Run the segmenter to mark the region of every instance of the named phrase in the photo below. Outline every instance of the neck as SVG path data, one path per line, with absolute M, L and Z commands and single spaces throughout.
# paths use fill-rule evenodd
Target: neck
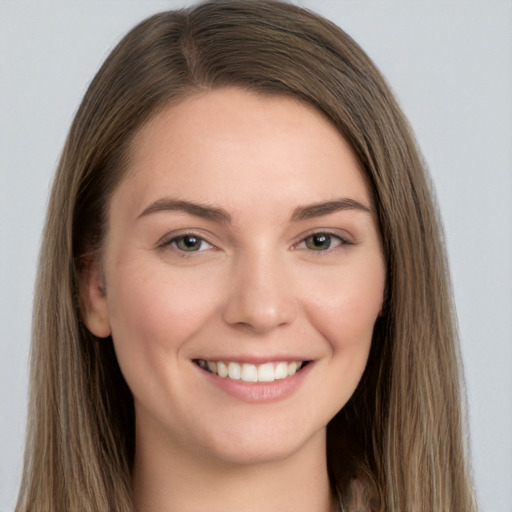
M 148 442 L 138 438 L 134 468 L 133 485 L 137 512 L 194 512 L 207 510 L 211 512 L 249 512 L 293 510 L 297 512 L 329 512 L 337 510 L 330 488 L 327 470 L 325 447 L 325 432 L 320 432 L 307 446 L 283 459 L 266 461 L 250 464 L 234 464 L 209 457 L 199 457 L 195 454 L 181 452 L 180 447 L 163 446 L 155 441 L 155 437 Z

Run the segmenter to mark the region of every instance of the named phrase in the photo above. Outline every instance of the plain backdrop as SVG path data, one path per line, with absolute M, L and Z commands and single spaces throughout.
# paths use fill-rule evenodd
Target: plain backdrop
M 296 2 L 324 14 L 352 35 L 370 55 L 387 78 L 411 122 L 434 179 L 444 220 L 460 327 L 469 411 L 470 442 L 475 483 L 483 512 L 512 512 L 512 1 L 430 0 L 306 0 Z M 100 1 L 0 0 L 0 512 L 13 511 L 21 469 L 25 424 L 32 293 L 40 236 L 50 183 L 70 122 L 90 80 L 111 48 L 127 30 L 144 17 L 158 11 L 185 5 L 186 2 L 146 0 Z

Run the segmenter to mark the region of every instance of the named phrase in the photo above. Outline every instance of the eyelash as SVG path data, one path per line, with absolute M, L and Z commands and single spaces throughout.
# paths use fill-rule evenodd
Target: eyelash
M 309 250 L 310 252 L 323 253 L 334 251 L 340 247 L 346 245 L 353 245 L 353 243 L 338 234 L 327 231 L 318 231 L 309 234 L 292 247 L 295 249 L 300 249 Z M 184 258 L 189 253 L 195 253 L 202 252 L 211 248 L 215 248 L 215 246 L 209 242 L 203 237 L 192 232 L 188 233 L 184 233 L 166 240 L 164 239 L 158 246 L 162 248 L 171 247 Z M 205 244 L 209 247 L 196 250 L 193 249 L 189 250 L 180 248 L 178 244 L 188 239 L 195 239 L 195 242 L 200 244 L 199 248 Z M 324 249 L 319 248 L 315 249 L 308 245 L 308 241 L 312 241 L 314 238 L 328 240 L 328 246 Z M 335 241 L 335 245 L 333 247 L 333 241 Z
M 187 239 L 193 239 L 202 246 L 202 245 L 206 244 L 208 245 L 207 249 L 215 247 L 210 243 L 203 237 L 191 232 L 192 233 L 184 233 L 167 240 L 164 239 L 158 246 L 164 248 L 171 247 L 183 256 L 187 255 L 187 253 L 203 252 L 206 249 L 198 250 L 189 250 L 183 249 L 178 246 L 179 242 L 185 241 Z
M 295 244 L 295 248 L 308 249 L 313 252 L 323 253 L 333 251 L 344 245 L 352 245 L 352 243 L 338 234 L 333 233 L 328 231 L 317 231 L 308 235 L 304 238 L 296 245 Z M 328 246 L 324 249 L 315 249 L 309 246 L 308 245 L 308 240 L 311 240 L 315 238 L 320 239 L 322 238 L 330 240 Z M 333 240 L 337 241 L 336 245 L 332 245 Z

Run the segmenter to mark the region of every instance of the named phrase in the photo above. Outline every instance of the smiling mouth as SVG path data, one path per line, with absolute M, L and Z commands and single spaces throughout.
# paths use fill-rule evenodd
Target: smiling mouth
M 209 361 L 198 359 L 194 361 L 199 367 L 208 372 L 219 377 L 246 382 L 271 382 L 288 378 L 294 375 L 310 362 L 308 361 L 295 361 L 289 362 L 285 361 L 277 362 L 269 362 L 257 365 L 256 364 L 218 361 Z

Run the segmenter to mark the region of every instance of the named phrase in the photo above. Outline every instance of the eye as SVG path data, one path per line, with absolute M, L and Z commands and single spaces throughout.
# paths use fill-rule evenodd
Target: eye
M 206 250 L 214 247 L 202 238 L 193 234 L 186 234 L 174 238 L 169 241 L 168 244 L 177 248 L 178 250 L 186 252 L 198 252 Z
M 299 245 L 311 250 L 320 252 L 329 250 L 339 246 L 347 242 L 340 237 L 329 233 L 318 232 L 320 233 L 315 233 L 305 238 Z

